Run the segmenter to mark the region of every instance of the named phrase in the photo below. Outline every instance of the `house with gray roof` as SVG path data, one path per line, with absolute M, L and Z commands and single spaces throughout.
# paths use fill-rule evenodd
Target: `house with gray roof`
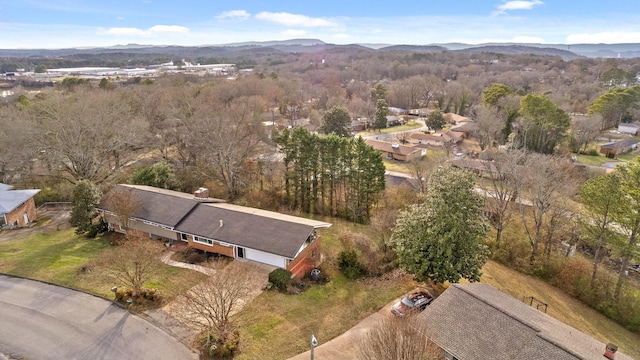
M 202 188 L 192 194 L 146 186 L 120 184 L 104 196 L 97 208 L 112 230 L 132 235 L 166 240 L 170 242 L 183 241 L 190 247 L 204 251 L 266 264 L 289 270 L 296 276 L 302 277 L 315 267 L 320 258 L 321 242 L 316 230 L 320 228 L 331 227 L 329 223 L 253 208 L 230 204 L 218 199 L 210 198 L 207 189 Z M 122 193 L 126 194 L 127 202 L 134 205 L 123 210 L 110 199 L 117 197 L 122 204 Z
M 600 153 L 605 154 L 606 157 L 611 158 L 616 158 L 620 154 L 621 154 L 633 151 L 637 149 L 637 145 L 639 141 L 632 139 L 625 139 L 619 140 L 601 145 L 600 149 Z
M 455 284 L 450 287 L 419 315 L 419 319 L 425 324 L 427 331 L 426 335 L 444 351 L 446 359 L 470 360 L 475 359 L 509 360 L 513 359 L 528 360 L 548 359 L 563 360 L 607 359 L 628 360 L 632 358 L 617 350 L 617 346 L 603 343 L 565 324 L 530 305 L 498 290 L 487 284 Z
M 0 227 L 6 226 L 21 227 L 27 226 L 31 222 L 37 219 L 37 211 L 33 197 L 40 191 L 39 189 L 13 190 L 13 186 L 1 183 L 0 184 Z
M 420 158 L 426 154 L 426 149 L 423 149 L 411 146 L 407 146 L 395 143 L 392 143 L 379 140 L 370 139 L 366 140 L 366 144 L 381 152 L 382 156 L 392 160 L 403 161 L 409 161 Z

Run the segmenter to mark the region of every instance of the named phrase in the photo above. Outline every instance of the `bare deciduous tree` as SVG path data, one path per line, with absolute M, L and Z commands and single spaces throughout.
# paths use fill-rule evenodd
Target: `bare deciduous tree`
M 109 192 L 105 200 L 107 206 L 115 215 L 121 226 L 125 229 L 127 238 L 130 238 L 130 224 L 135 213 L 139 210 L 142 205 L 141 201 L 133 192 L 134 188 L 122 186 L 118 186 L 110 192 Z
M 203 331 L 212 333 L 223 345 L 236 328 L 232 316 L 239 308 L 250 292 L 250 264 L 242 263 L 240 267 L 234 265 L 235 271 L 231 271 L 229 267 L 215 266 L 219 269 L 206 281 L 190 289 L 185 295 L 183 320 L 188 323 L 197 327 Z
M 162 245 L 158 242 L 152 240 L 140 238 L 136 238 L 121 245 L 110 251 L 103 260 L 108 270 L 109 275 L 120 284 L 131 288 L 133 292 L 133 297 L 137 297 L 143 288 L 144 284 L 151 280 L 161 265 L 160 256 L 162 249 Z
M 561 159 L 553 156 L 531 153 L 525 158 L 524 165 L 518 168 L 516 173 L 518 196 L 518 201 L 524 229 L 531 246 L 530 263 L 534 263 L 538 253 L 540 243 L 543 239 L 544 231 L 550 214 L 555 211 L 554 209 L 562 204 L 564 198 L 571 195 L 575 192 L 578 178 L 572 176 L 568 168 L 568 164 Z M 528 221 L 526 216 L 529 211 L 533 220 L 533 225 Z
M 358 344 L 358 359 L 363 360 L 386 360 L 390 359 L 407 360 L 436 360 L 442 358 L 442 351 L 432 342 L 427 338 L 423 322 L 413 315 L 406 318 L 386 317 L 364 334 Z

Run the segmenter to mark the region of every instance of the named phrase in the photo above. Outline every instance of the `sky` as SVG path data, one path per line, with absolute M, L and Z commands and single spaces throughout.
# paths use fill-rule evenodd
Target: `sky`
M 316 39 L 335 44 L 403 44 L 422 45 L 455 42 L 474 44 L 493 42 L 509 42 L 555 44 L 600 43 L 640 43 L 640 0 L 520 0 L 516 1 L 494 0 L 312 0 L 235 0 L 231 1 L 191 0 L 0 0 L 0 49 L 96 47 L 132 44 L 155 45 L 216 45 L 240 42 L 282 40 L 300 38 Z

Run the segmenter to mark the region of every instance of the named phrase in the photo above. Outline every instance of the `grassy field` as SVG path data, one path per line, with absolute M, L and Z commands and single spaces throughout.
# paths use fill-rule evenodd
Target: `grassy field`
M 414 121 L 410 121 L 403 125 L 395 126 L 384 129 L 379 130 L 374 130 L 358 132 L 357 135 L 364 137 L 367 136 L 371 136 L 379 134 L 395 133 L 404 131 L 411 130 L 421 127 L 422 125 L 421 123 Z
M 103 237 L 91 239 L 75 235 L 73 229 L 67 229 L 58 231 L 42 232 L 36 232 L 19 239 L 0 242 L 0 272 L 49 282 L 67 286 L 107 297 L 113 297 L 110 288 L 115 285 L 104 269 L 99 266 L 101 256 L 112 247 L 108 239 Z M 192 271 L 163 265 L 148 286 L 159 289 L 166 300 L 170 300 L 203 279 L 204 275 Z M 84 265 L 92 270 L 88 272 L 79 271 Z
M 635 334 L 625 329 L 611 320 L 560 290 L 541 280 L 521 273 L 515 270 L 506 267 L 490 260 L 484 267 L 481 282 L 490 284 L 500 290 L 521 300 L 525 297 L 533 296 L 537 299 L 548 304 L 547 314 L 595 338 L 604 343 L 612 342 L 618 345 L 620 351 L 636 359 L 640 359 L 640 334 Z

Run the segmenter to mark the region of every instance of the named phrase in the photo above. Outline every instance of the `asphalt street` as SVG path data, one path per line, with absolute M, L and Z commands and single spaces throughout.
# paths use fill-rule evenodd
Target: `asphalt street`
M 30 280 L 0 275 L 0 360 L 4 354 L 14 358 L 26 358 L 34 360 L 87 359 L 114 359 L 123 360 L 154 359 L 161 360 L 198 359 L 197 354 L 156 326 L 107 300 L 78 291 Z

